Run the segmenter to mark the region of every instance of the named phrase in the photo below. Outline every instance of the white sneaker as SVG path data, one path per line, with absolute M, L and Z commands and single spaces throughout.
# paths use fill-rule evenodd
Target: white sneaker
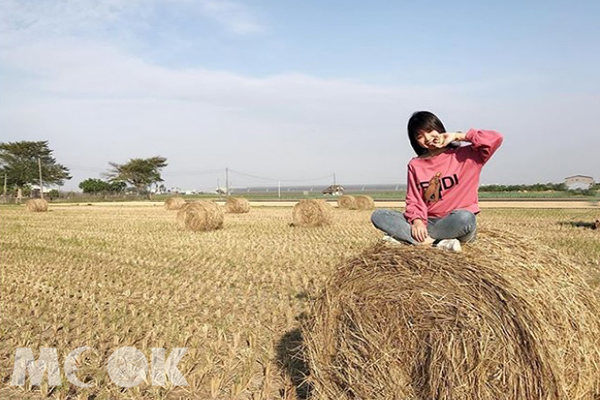
M 392 237 L 388 235 L 384 235 L 382 238 L 382 240 L 391 244 L 401 244 L 401 242 Z
M 439 242 L 434 246 L 436 247 L 445 250 L 458 253 L 462 251 L 462 247 L 460 241 L 457 239 L 444 239 Z

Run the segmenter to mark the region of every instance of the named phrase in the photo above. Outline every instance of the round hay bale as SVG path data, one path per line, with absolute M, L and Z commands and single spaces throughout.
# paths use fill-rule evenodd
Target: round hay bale
M 247 199 L 243 198 L 238 198 L 228 197 L 225 204 L 225 211 L 228 213 L 248 213 L 250 210 L 250 205 Z
M 31 199 L 26 202 L 26 207 L 28 211 L 33 212 L 44 212 L 48 211 L 48 203 L 46 200 L 42 199 Z
M 367 195 L 358 195 L 360 196 L 356 196 L 356 209 L 361 210 L 373 210 L 375 207 L 373 198 Z
M 186 202 L 183 198 L 179 197 L 171 197 L 167 199 L 166 200 L 164 204 L 165 210 L 179 210 Z
M 293 207 L 292 214 L 293 226 L 319 226 L 332 224 L 331 223 L 333 219 L 332 208 L 325 200 L 319 199 L 302 199 Z
M 209 201 L 199 201 L 195 202 L 187 203 L 181 207 L 177 214 L 177 221 L 180 228 L 195 231 L 206 231 L 219 229 L 223 227 L 224 215 L 223 211 L 215 202 Z
M 315 394 L 319 399 L 506 399 L 511 400 L 530 399 L 593 400 L 600 394 L 600 335 L 598 298 L 584 280 L 582 271 L 573 263 L 557 252 L 536 242 L 515 238 L 513 233 L 500 234 L 481 231 L 478 242 L 463 253 L 452 254 L 432 248 L 377 245 L 338 268 L 313 306 L 311 315 L 302 332 Z
M 338 198 L 337 202 L 339 208 L 349 209 L 353 210 L 357 209 L 356 199 L 354 196 L 348 195 L 343 195 Z

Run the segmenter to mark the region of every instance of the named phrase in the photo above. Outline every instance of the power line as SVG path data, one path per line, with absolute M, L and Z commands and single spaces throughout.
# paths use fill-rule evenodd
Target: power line
M 223 169 L 216 169 L 212 170 L 192 171 L 183 171 L 167 172 L 163 172 L 162 175 L 165 176 L 176 176 L 174 177 L 181 176 L 202 175 L 218 174 L 223 172 Z
M 286 182 L 305 182 L 318 181 L 326 179 L 331 179 L 329 178 L 335 177 L 335 174 L 329 174 L 321 177 L 308 179 L 294 179 L 288 180 L 290 179 L 283 180 Z
M 270 182 L 302 183 L 322 181 L 331 179 L 335 179 L 335 173 L 328 174 L 323 176 L 301 179 L 283 179 L 261 176 L 249 173 L 231 169 L 228 169 L 229 172 L 243 177 Z M 160 174 L 164 177 L 172 178 L 188 176 L 209 175 L 222 174 L 225 169 L 219 169 L 195 170 L 171 171 L 164 171 Z M 69 169 L 73 171 L 104 173 L 109 169 L 107 168 L 103 168 L 75 165 L 70 165 Z
M 195 171 L 193 170 L 175 171 L 172 172 L 168 171 L 161 172 L 163 176 L 171 176 L 175 177 L 179 176 L 202 175 L 222 173 L 223 169 L 212 169 L 210 170 L 203 170 Z M 102 173 L 108 171 L 109 167 L 104 168 L 83 166 L 75 165 L 69 165 L 68 169 L 72 171 L 89 172 L 98 172 Z
M 262 180 L 272 181 L 276 182 L 280 180 L 273 178 L 263 177 L 255 175 L 242 172 L 230 169 L 229 168 L 229 172 L 232 172 L 236 174 L 252 178 Z
M 304 182 L 319 181 L 332 178 L 336 174 L 330 174 L 319 177 L 304 179 L 279 179 L 267 177 L 260 176 L 239 171 L 235 170 L 229 169 L 229 171 L 239 175 L 256 179 L 275 182 Z

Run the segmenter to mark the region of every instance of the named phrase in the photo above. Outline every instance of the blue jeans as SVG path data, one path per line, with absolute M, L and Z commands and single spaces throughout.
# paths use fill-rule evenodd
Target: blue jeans
M 456 238 L 463 242 L 469 242 L 475 240 L 477 231 L 476 218 L 472 212 L 465 210 L 455 210 L 443 218 L 429 218 L 427 222 L 427 228 L 429 236 L 434 239 L 449 239 Z M 397 211 L 385 209 L 380 209 L 373 212 L 371 220 L 375 227 L 397 240 L 413 244 L 419 244 L 412 236 L 411 225 L 406 219 L 403 213 Z

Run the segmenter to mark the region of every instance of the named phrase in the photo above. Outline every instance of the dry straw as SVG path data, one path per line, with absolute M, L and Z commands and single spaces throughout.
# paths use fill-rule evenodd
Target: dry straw
M 230 197 L 226 199 L 225 208 L 226 213 L 237 213 L 235 214 L 244 213 L 248 213 L 250 210 L 250 205 L 247 199 L 243 198 L 236 198 Z
M 46 200 L 42 199 L 31 199 L 26 202 L 26 207 L 28 211 L 33 212 L 44 212 L 48 211 L 48 203 Z
M 179 197 L 171 197 L 167 199 L 166 200 L 164 204 L 165 210 L 179 210 L 182 206 L 186 204 L 186 202 L 183 198 Z
M 512 238 L 510 234 L 489 231 L 480 234 L 480 240 L 459 255 L 430 248 L 377 245 L 339 268 L 313 306 L 310 321 L 302 328 L 314 389 L 319 399 L 426 399 L 593 400 L 600 394 L 600 336 L 598 299 L 584 281 L 582 271 L 564 256 L 534 241 Z
M 338 208 L 350 209 L 352 210 L 357 209 L 356 199 L 354 196 L 348 195 L 343 195 L 338 198 L 337 204 L 338 203 Z
M 360 196 L 356 196 L 356 208 L 359 210 L 370 210 L 374 209 L 374 202 L 373 198 L 367 195 L 358 195 Z
M 177 213 L 177 222 L 181 228 L 194 231 L 208 231 L 223 228 L 224 214 L 221 208 L 215 203 L 211 201 L 199 201 L 197 202 L 186 203 Z
M 319 199 L 302 199 L 294 207 L 292 211 L 293 226 L 319 226 L 331 224 L 333 219 L 332 208 L 325 200 Z

